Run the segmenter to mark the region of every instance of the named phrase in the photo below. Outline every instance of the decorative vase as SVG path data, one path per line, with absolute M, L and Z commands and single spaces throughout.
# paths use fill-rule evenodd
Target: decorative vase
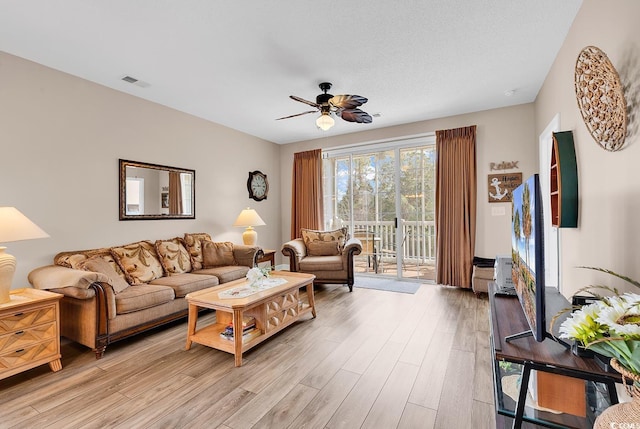
M 251 287 L 254 288 L 258 289 L 262 287 L 264 283 L 265 277 L 259 277 L 252 281 L 250 284 Z
M 597 418 L 594 424 L 594 429 L 629 428 L 640 427 L 640 376 L 632 373 L 625 368 L 613 357 L 611 360 L 611 366 L 621 374 L 622 374 L 623 382 L 627 391 L 632 398 L 630 402 L 621 403 L 613 405 L 603 411 Z M 629 380 L 633 384 L 627 384 Z

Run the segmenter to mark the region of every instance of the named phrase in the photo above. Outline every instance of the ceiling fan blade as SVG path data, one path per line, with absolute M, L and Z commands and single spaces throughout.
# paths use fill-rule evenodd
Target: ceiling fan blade
M 367 113 L 359 109 L 344 109 L 340 113 L 342 119 L 350 122 L 365 123 L 372 123 L 372 117 Z
M 291 95 L 290 98 L 296 101 L 301 102 L 305 104 L 309 105 L 313 107 L 320 108 L 320 107 L 317 103 L 306 100 L 296 96 Z
M 331 105 L 339 109 L 353 109 L 367 102 L 368 100 L 367 98 L 357 95 L 337 95 L 332 97 L 329 101 Z
M 315 110 L 313 111 L 308 111 L 297 114 L 292 115 L 284 117 L 278 118 L 275 120 L 279 120 L 291 118 L 303 115 L 312 113 L 316 113 L 317 111 Z

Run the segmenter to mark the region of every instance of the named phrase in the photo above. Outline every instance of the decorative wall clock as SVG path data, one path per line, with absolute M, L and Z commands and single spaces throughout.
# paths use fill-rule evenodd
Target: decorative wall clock
M 618 151 L 624 144 L 627 128 L 627 113 L 625 97 L 618 73 L 605 53 L 595 46 L 587 46 L 580 53 L 577 59 L 575 69 L 575 89 L 578 106 L 586 126 L 594 139 L 604 149 L 610 151 Z
M 266 175 L 259 171 L 249 172 L 249 177 L 247 181 L 247 188 L 249 193 L 249 197 L 257 201 L 261 201 L 267 199 L 268 192 L 269 188 L 267 177 Z

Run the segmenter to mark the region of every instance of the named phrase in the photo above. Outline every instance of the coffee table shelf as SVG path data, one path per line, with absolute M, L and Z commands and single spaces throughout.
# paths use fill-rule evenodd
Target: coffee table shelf
M 221 287 L 214 287 L 191 293 L 186 296 L 189 306 L 189 313 L 186 349 L 189 350 L 193 342 L 233 354 L 235 358 L 235 366 L 241 366 L 243 353 L 294 323 L 304 315 L 310 313 L 316 317 L 313 287 L 314 276 L 309 274 L 274 271 L 271 276 L 286 280 L 286 283 L 240 298 L 225 298 L 220 296 L 221 292 L 246 285 L 245 279 L 228 283 Z M 259 335 L 249 338 L 243 338 L 242 333 L 236 332 L 233 340 L 221 338 L 220 334 L 231 322 L 235 326 L 241 326 L 244 316 L 254 317 Z M 216 322 L 201 328 L 196 327 L 199 308 L 207 308 L 216 310 Z M 298 290 L 306 286 L 306 302 L 302 301 Z

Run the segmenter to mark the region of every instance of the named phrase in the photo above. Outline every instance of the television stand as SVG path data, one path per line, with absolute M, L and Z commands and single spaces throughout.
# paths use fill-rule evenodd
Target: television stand
M 592 409 L 598 407 L 603 408 L 619 402 L 614 383 L 622 381 L 619 374 L 608 373 L 602 370 L 593 359 L 583 358 L 575 355 L 569 350 L 554 341 L 537 342 L 533 337 L 522 336 L 518 342 L 505 341 L 506 337 L 525 332 L 529 327 L 517 297 L 498 296 L 494 294 L 496 287 L 495 283 L 489 283 L 490 316 L 490 341 L 494 360 L 492 365 L 494 385 L 496 416 L 496 424 L 498 428 L 506 427 L 521 428 L 523 423 L 527 422 L 554 428 L 592 428 L 596 415 Z M 583 416 L 566 413 L 557 414 L 533 408 L 526 404 L 529 382 L 533 370 L 540 372 L 556 374 L 576 379 L 585 380 L 584 389 L 568 397 L 569 401 L 576 395 L 581 395 L 582 400 L 587 405 Z M 514 395 L 502 388 L 507 385 L 505 378 L 513 375 L 522 379 Z M 546 291 L 546 297 L 559 296 L 558 291 Z M 548 311 L 557 311 L 552 302 L 548 302 Z M 568 307 L 567 303 L 559 308 Z
M 509 335 L 504 338 L 505 342 L 509 342 L 517 339 L 529 337 L 533 337 L 533 332 L 530 330 L 528 330 L 523 332 L 516 334 Z M 545 339 L 549 339 L 563 345 L 566 349 L 571 350 L 571 345 L 559 338 L 553 335 L 548 332 L 545 332 Z

